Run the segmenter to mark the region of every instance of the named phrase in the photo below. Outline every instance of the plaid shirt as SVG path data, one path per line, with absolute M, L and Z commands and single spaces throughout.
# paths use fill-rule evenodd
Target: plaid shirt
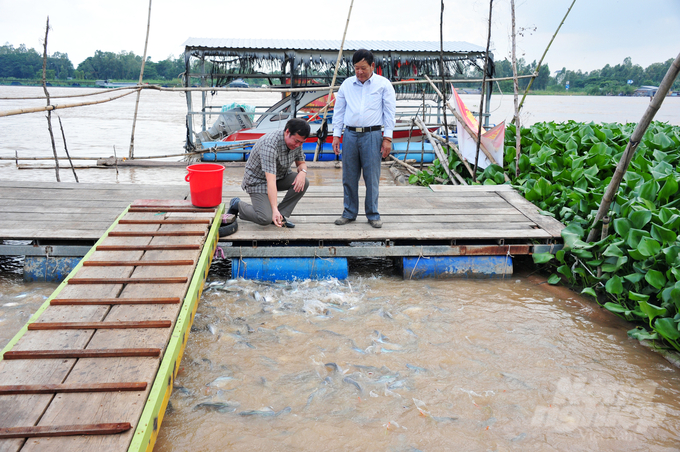
M 265 135 L 258 140 L 254 146 L 246 163 L 244 177 L 241 188 L 248 193 L 267 193 L 267 185 L 265 173 L 276 174 L 276 180 L 280 180 L 291 172 L 292 163 L 296 161 L 305 161 L 304 155 L 301 145 L 291 151 L 287 146 L 284 139 L 284 130 L 279 130 Z

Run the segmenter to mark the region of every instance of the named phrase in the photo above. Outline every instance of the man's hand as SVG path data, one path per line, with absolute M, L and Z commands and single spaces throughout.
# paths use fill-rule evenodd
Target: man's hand
M 333 139 L 332 146 L 333 150 L 336 155 L 340 155 L 340 137 L 338 137 L 334 136 Z
M 299 171 L 293 183 L 293 188 L 295 192 L 300 192 L 304 189 L 306 177 L 306 173 L 302 171 Z
M 382 142 L 381 150 L 382 154 L 382 157 L 385 158 L 389 155 L 392 149 L 392 142 L 386 139 L 385 138 Z
M 278 227 L 282 227 L 283 223 L 283 217 L 278 210 L 279 209 L 274 209 L 272 213 L 272 220 L 274 224 Z

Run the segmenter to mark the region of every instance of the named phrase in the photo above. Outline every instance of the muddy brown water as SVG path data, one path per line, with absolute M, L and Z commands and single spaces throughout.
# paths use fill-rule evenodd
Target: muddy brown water
M 395 275 L 391 260 L 352 260 L 348 280 L 282 282 L 273 284 L 230 279 L 229 265 L 217 260 L 212 267 L 155 449 L 159 451 L 288 450 L 383 450 L 390 451 L 497 450 L 640 450 L 665 451 L 678 449 L 680 373 L 662 357 L 626 336 L 631 326 L 574 293 L 555 293 L 522 272 L 503 280 L 440 280 L 406 281 Z M 113 140 L 125 154 L 131 123 L 119 119 L 134 108 L 113 103 L 62 112 L 67 137 L 76 135 L 68 148 L 98 156 L 111 154 Z M 58 285 L 50 283 L 23 283 L 20 258 L 0 258 L 0 347 L 4 347 Z M 184 101 L 181 96 L 145 96 L 141 103 L 147 109 L 138 126 L 138 149 L 163 154 L 181 147 Z M 12 153 L 44 154 L 45 115 L 30 115 L 21 120 L 14 117 L 0 140 L 2 155 Z M 117 178 L 113 169 L 78 170 L 80 181 L 106 183 L 185 183 L 183 168 L 122 168 Z M 54 181 L 54 170 L 17 170 L 12 162 L 0 162 L 0 179 Z M 340 171 L 313 169 L 308 176 L 313 185 L 340 184 Z M 636 119 L 639 100 L 601 100 L 613 111 L 625 104 L 636 105 L 625 118 Z M 225 170 L 225 184 L 240 185 L 240 175 Z M 39 130 L 42 141 L 25 140 L 27 130 Z M 382 184 L 391 183 L 389 173 L 383 174 Z M 62 171 L 62 180 L 71 180 L 68 171 Z M 555 100 L 545 99 L 546 112 Z M 574 99 L 557 99 L 566 104 Z

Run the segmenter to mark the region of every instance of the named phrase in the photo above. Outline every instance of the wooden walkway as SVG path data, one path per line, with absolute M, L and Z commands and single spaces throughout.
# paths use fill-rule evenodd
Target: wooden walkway
M 27 240 L 88 240 L 93 242 L 98 240 L 123 210 L 136 199 L 183 200 L 189 196 L 188 184 L 180 185 L 93 184 L 64 183 L 50 182 L 0 181 L 0 239 Z
M 137 207 L 133 206 L 120 218 L 3 351 L 0 367 L 0 451 L 112 451 L 145 450 L 154 442 L 172 387 L 202 287 L 216 246 L 221 208 L 198 212 L 186 201 L 144 201 Z
M 536 207 L 507 185 L 495 186 L 445 186 L 419 187 L 381 186 L 379 204 L 383 227 L 377 230 L 368 224 L 363 208 L 365 189 L 360 186 L 360 211 L 357 220 L 344 226 L 336 226 L 333 221 L 341 215 L 343 208 L 343 187 L 312 186 L 298 204 L 290 219 L 297 225 L 292 229 L 262 226 L 246 221 L 239 221 L 239 228 L 236 233 L 220 240 L 231 242 L 232 246 L 223 248 L 229 257 L 280 256 L 299 256 L 311 253 L 317 256 L 337 255 L 356 256 L 363 252 L 366 256 L 387 255 L 418 255 L 421 251 L 414 249 L 432 245 L 443 246 L 436 254 L 471 254 L 474 247 L 492 247 L 487 254 L 531 254 L 536 244 L 552 245 L 562 241 L 560 233 L 564 226 L 552 217 L 541 215 Z M 239 189 L 225 187 L 223 200 L 226 206 L 232 197 L 237 196 L 246 201 L 250 198 Z M 362 246 L 341 248 L 357 242 L 382 242 L 378 247 Z M 314 245 L 319 249 L 310 250 L 299 245 Z

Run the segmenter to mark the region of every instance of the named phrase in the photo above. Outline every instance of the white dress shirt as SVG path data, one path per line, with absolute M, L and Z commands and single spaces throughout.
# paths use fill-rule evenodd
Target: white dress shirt
M 333 116 L 333 136 L 341 137 L 344 126 L 359 127 L 369 127 L 379 125 L 384 126 L 383 136 L 392 138 L 395 125 L 396 98 L 394 88 L 388 79 L 373 72 L 369 79 L 362 83 L 354 76 L 345 80 L 337 92 Z

